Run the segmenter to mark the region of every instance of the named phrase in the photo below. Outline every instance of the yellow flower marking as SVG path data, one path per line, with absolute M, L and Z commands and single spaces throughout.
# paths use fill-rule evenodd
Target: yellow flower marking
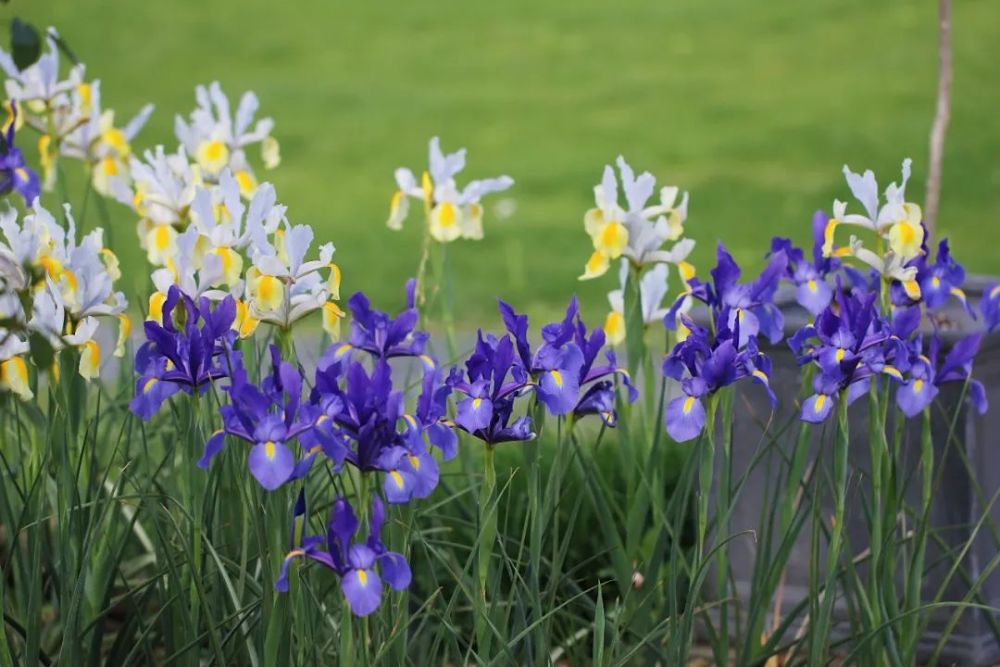
M 822 411 L 827 399 L 827 396 L 823 394 L 819 394 L 816 399 L 814 403 L 814 412 L 817 413 L 823 412 Z
M 562 376 L 559 370 L 551 370 L 550 374 L 553 380 L 558 388 L 562 388 L 564 384 Z
M 358 569 L 357 573 L 359 584 L 364 587 L 368 586 L 368 575 L 365 569 Z
M 28 380 L 28 371 L 27 366 L 23 358 L 19 356 L 14 356 L 0 363 L 0 387 L 12 392 L 24 401 L 31 400 L 34 395 L 30 388 Z
M 418 457 L 411 455 L 408 457 L 411 465 L 415 471 L 419 471 L 420 465 L 420 461 Z
M 609 344 L 613 346 L 619 344 L 625 340 L 626 331 L 623 313 L 613 311 L 608 313 L 603 327 Z
M 143 394 L 147 394 L 154 388 L 158 381 L 156 378 L 150 378 L 143 384 L 142 391 Z
M 97 342 L 92 340 L 87 340 L 82 347 L 79 368 L 79 372 L 82 377 L 88 380 L 98 377 L 99 373 L 100 355 L 100 348 Z
M 404 480 L 401 474 L 397 471 L 393 470 L 394 471 L 390 471 L 390 476 L 393 481 L 400 490 L 404 487 Z
M 196 160 L 203 170 L 210 173 L 217 173 L 227 166 L 229 162 L 230 152 L 228 146 L 222 141 L 217 139 L 202 142 L 196 149 Z
M 918 394 L 921 393 L 924 387 L 924 382 L 921 378 L 916 378 L 913 383 L 913 391 Z
M 685 401 L 683 405 L 683 413 L 686 415 L 690 413 L 696 401 L 696 398 L 692 396 L 688 396 Z
M 269 460 L 273 460 L 276 455 L 276 446 L 274 442 L 269 440 L 264 443 L 265 449 L 265 455 Z

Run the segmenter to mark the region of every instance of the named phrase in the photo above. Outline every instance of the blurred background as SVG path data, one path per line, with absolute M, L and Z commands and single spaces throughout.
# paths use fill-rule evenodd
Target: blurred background
M 274 117 L 283 160 L 280 168 L 257 176 L 272 181 L 293 222 L 314 225 L 318 241 L 334 240 L 347 294 L 361 288 L 387 307 L 401 304 L 401 283 L 417 269 L 422 218 L 413 214 L 402 234 L 385 228 L 395 166 L 423 169 L 429 136 L 440 135 L 445 149 L 469 148 L 466 178 L 511 174 L 516 187 L 486 201 L 485 241 L 457 241 L 448 250 L 455 273 L 459 322 L 497 328 L 494 299 L 498 295 L 538 316 L 553 316 L 575 290 L 595 325 L 607 310 L 606 292 L 617 285 L 615 272 L 585 284 L 576 280 L 592 248 L 581 224 L 604 165 L 622 153 L 635 168 L 692 193 L 687 232 L 698 244 L 693 261 L 706 275 L 719 239 L 752 271 L 758 269 L 772 234 L 807 242 L 812 211 L 849 196 L 840 168 L 874 168 L 881 187 L 898 178 L 901 159 L 915 159 L 909 199 L 922 203 L 936 80 L 936 3 L 927 0 L 869 1 L 620 0 L 470 2 L 463 0 L 356 2 L 235 0 L 148 2 L 129 0 L 13 0 L 0 11 L 43 27 L 55 26 L 101 85 L 104 104 L 126 120 L 148 101 L 157 109 L 134 147 L 174 146 L 173 117 L 194 108 L 194 85 L 218 79 L 232 100 L 249 88 L 261 97 L 261 114 Z M 1000 79 L 1000 7 L 995 0 L 964 0 L 954 6 L 954 89 L 937 234 L 950 236 L 958 259 L 972 271 L 1000 273 Z M 147 293 L 148 270 L 137 246 L 129 253 L 134 223 L 132 212 L 111 202 L 115 223 L 128 231 L 115 234 L 129 295 Z

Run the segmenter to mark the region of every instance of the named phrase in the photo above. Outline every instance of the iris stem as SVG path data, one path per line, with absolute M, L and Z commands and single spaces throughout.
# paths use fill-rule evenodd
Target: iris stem
M 826 580 L 818 615 L 812 628 L 810 665 L 825 664 L 832 615 L 836 593 L 835 587 L 842 546 L 846 498 L 846 492 L 850 438 L 848 418 L 848 400 L 847 389 L 840 391 L 837 408 L 838 431 L 833 453 L 833 487 L 834 513 L 827 553 Z
M 490 606 L 488 600 L 488 584 L 492 551 L 496 537 L 497 527 L 497 520 L 495 492 L 496 485 L 495 454 L 493 445 L 487 442 L 484 453 L 484 478 L 480 489 L 479 508 L 479 547 L 477 573 L 479 590 L 476 597 L 478 604 L 476 630 L 479 657 L 481 661 L 488 660 L 490 656 L 491 633 L 489 620 Z
M 730 526 L 729 519 L 732 494 L 732 467 L 731 462 L 733 393 L 731 388 L 722 389 L 721 401 L 722 457 L 718 493 L 716 539 L 718 543 L 729 538 Z M 720 613 L 719 638 L 719 645 L 716 652 L 717 660 L 727 661 L 729 640 L 728 621 L 729 612 L 728 597 L 729 569 L 728 546 L 718 550 L 716 577 L 717 593 Z M 714 431 L 714 424 L 709 425 Z

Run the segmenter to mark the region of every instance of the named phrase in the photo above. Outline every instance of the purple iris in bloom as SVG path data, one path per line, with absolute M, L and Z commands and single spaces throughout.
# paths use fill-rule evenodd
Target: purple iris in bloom
M 897 391 L 897 403 L 901 411 L 908 417 L 914 417 L 931 404 L 938 393 L 940 385 L 950 382 L 969 382 L 969 397 L 974 406 L 980 414 L 985 414 L 988 405 L 984 387 L 980 382 L 971 378 L 972 365 L 981 343 L 982 334 L 974 334 L 958 340 L 947 354 L 942 364 L 938 367 L 938 360 L 941 343 L 937 336 L 932 337 L 927 355 L 922 355 L 922 340 L 918 338 L 913 344 L 912 349 L 913 358 L 909 370 L 909 380 Z
M 414 331 L 419 319 L 419 313 L 415 306 L 415 280 L 411 279 L 406 282 L 407 307 L 394 318 L 382 311 L 371 308 L 369 300 L 363 293 L 358 292 L 351 296 L 348 302 L 348 306 L 352 313 L 351 332 L 348 341 L 332 345 L 325 353 L 321 365 L 327 365 L 342 358 L 353 350 L 363 350 L 380 359 L 386 359 L 394 357 L 424 357 L 424 351 L 429 335 L 422 331 Z
M 891 324 L 880 318 L 874 304 L 878 293 L 846 292 L 838 287 L 834 302 L 817 317 L 815 324 L 804 327 L 790 339 L 789 345 L 798 356 L 800 364 L 815 363 L 819 370 L 814 379 L 814 393 L 802 405 L 801 420 L 812 423 L 821 423 L 829 417 L 841 393 L 846 390 L 848 405 L 866 392 L 874 375 L 884 374 L 898 381 L 903 381 L 903 372 L 908 369 L 907 341 L 919 325 L 920 317 L 919 309 L 901 309 Z
M 765 387 L 773 407 L 777 400 L 770 386 L 771 361 L 758 348 L 755 337 L 748 339 L 746 347 L 740 350 L 736 342 L 740 339 L 739 319 L 733 320 L 736 328 L 730 329 L 726 322 L 730 321 L 728 309 L 723 307 L 718 331 L 714 339 L 708 330 L 695 324 L 689 317 L 682 316 L 683 323 L 691 331 L 687 338 L 675 345 L 663 364 L 663 374 L 680 382 L 683 395 L 674 399 L 667 405 L 664 416 L 667 433 L 676 441 L 683 442 L 696 438 L 705 427 L 707 413 L 702 399 L 747 376 Z
M 510 336 L 506 335 L 499 339 L 490 334 L 484 337 L 481 331 L 477 334 L 476 348 L 466 362 L 465 378 L 459 369 L 454 368 L 446 382 L 466 397 L 457 403 L 455 422 L 458 427 L 490 445 L 506 442 L 531 440 L 537 435 L 533 432 L 531 418 L 527 416 L 513 417 L 516 399 L 531 390 L 531 383 L 526 370 L 520 365 L 514 363 L 515 351 Z
M 133 413 L 147 421 L 158 411 L 165 400 L 179 391 L 188 393 L 204 391 L 210 383 L 229 374 L 224 359 L 227 348 L 235 338 L 236 334 L 231 327 L 236 315 L 236 302 L 228 296 L 214 307 L 206 297 L 197 302 L 172 285 L 162 308 L 162 325 L 153 321 L 145 321 L 144 328 L 147 340 L 136 353 L 135 367 L 140 373 L 130 407 Z M 174 321 L 174 310 L 181 308 L 179 319 L 183 323 L 179 330 Z
M 589 333 L 579 314 L 578 300 L 573 296 L 562 321 L 548 324 L 542 328 L 542 343 L 533 354 L 528 338 L 529 325 L 527 315 L 516 313 L 509 304 L 499 300 L 499 309 L 506 328 L 516 345 L 517 355 L 514 361 L 530 379 L 539 399 L 554 416 L 572 413 L 577 416 L 598 413 L 607 425 L 614 425 L 616 418 L 614 407 L 615 391 L 614 383 L 609 378 L 616 374 L 621 376 L 629 392 L 629 402 L 636 400 L 637 394 L 625 370 L 619 367 L 614 352 L 609 349 L 606 354 L 607 364 L 594 366 L 597 358 L 605 343 L 604 331 L 597 327 Z
M 1000 282 L 987 287 L 980 302 L 980 309 L 983 316 L 985 325 L 987 332 L 991 332 L 1000 325 Z
M 444 417 L 451 387 L 441 383 L 436 363 L 431 359 L 430 369 L 426 363 L 421 392 L 414 415 L 406 412 L 403 392 L 393 388 L 393 370 L 386 360 L 378 359 L 370 373 L 360 361 L 342 358 L 318 370 L 310 401 L 318 407 L 317 426 L 312 436 L 338 469 L 346 462 L 364 472 L 380 472 L 385 474 L 383 489 L 389 503 L 405 503 L 414 498 L 426 498 L 438 485 L 439 465 L 427 447 L 427 442 L 439 448 L 447 461 L 456 455 L 457 438 Z
M 818 241 L 814 242 L 813 261 L 806 260 L 802 249 L 796 248 L 789 239 L 777 237 L 772 239 L 771 257 L 783 252 L 787 259 L 785 276 L 796 288 L 795 294 L 797 302 L 814 316 L 818 315 L 829 305 L 834 291 L 825 278 L 837 265 L 837 260 L 830 258 L 824 258 L 822 253 L 823 233 L 828 219 L 824 211 L 817 211 L 813 218 L 813 228 L 820 231 Z
M 310 468 L 319 448 L 312 448 L 304 459 L 299 460 L 288 445 L 297 437 L 304 445 L 309 442 L 307 435 L 315 425 L 317 418 L 314 406 L 301 404 L 302 376 L 292 364 L 282 361 L 276 347 L 271 345 L 272 374 L 262 382 L 259 388 L 248 381 L 240 353 L 232 353 L 233 368 L 230 385 L 226 388 L 232 403 L 219 408 L 224 426 L 210 436 L 198 466 L 205 469 L 222 449 L 227 435 L 234 436 L 252 445 L 247 459 L 250 472 L 262 487 L 269 491 L 275 490 L 289 481 L 302 477 Z
M 948 240 L 943 238 L 939 243 L 934 263 L 926 261 L 929 255 L 926 251 L 908 264 L 917 268 L 915 280 L 920 286 L 920 299 L 929 310 L 939 309 L 945 305 L 950 297 L 956 297 L 966 309 L 970 316 L 975 317 L 974 313 L 969 305 L 965 294 L 961 287 L 965 279 L 965 270 L 951 255 Z M 912 305 L 918 303 L 909 297 L 902 284 L 895 280 L 890 289 L 893 303 L 900 305 Z
M 717 251 L 717 266 L 711 271 L 712 283 L 706 283 L 694 278 L 688 281 L 689 289 L 677 300 L 664 318 L 664 323 L 669 330 L 675 327 L 677 313 L 687 296 L 692 296 L 706 304 L 710 308 L 715 322 L 719 323 L 722 315 L 729 319 L 723 323 L 731 330 L 739 329 L 739 337 L 736 344 L 739 349 L 745 346 L 750 338 L 762 333 L 775 345 L 783 339 L 783 315 L 773 301 L 781 276 L 785 274 L 789 259 L 783 252 L 773 254 L 764 270 L 753 283 L 740 283 L 741 270 L 720 241 Z
M 21 195 L 27 206 L 31 206 L 40 194 L 40 186 L 39 179 L 35 171 L 26 166 L 22 152 L 14 145 L 15 135 L 15 129 L 18 111 L 16 102 L 12 99 L 10 105 L 12 118 L 5 134 L 0 134 L 0 196 L 4 196 L 13 191 Z
M 356 539 L 360 524 L 350 503 L 342 496 L 333 503 L 326 536 L 307 536 L 285 556 L 275 588 L 284 593 L 289 588 L 288 576 L 289 566 L 295 559 L 304 558 L 316 562 L 336 573 L 341 578 L 341 589 L 354 615 L 364 617 L 377 610 L 381 604 L 383 592 L 383 581 L 396 591 L 406 590 L 411 581 L 411 572 L 405 557 L 400 553 L 389 551 L 380 539 L 381 529 L 385 521 L 385 508 L 378 496 L 373 499 L 368 535 L 365 541 Z M 305 514 L 305 503 L 301 496 L 295 508 L 294 523 L 301 523 Z

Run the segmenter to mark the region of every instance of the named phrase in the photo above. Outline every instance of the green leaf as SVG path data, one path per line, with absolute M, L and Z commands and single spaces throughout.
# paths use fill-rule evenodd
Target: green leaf
M 49 369 L 53 363 L 54 357 L 54 350 L 52 346 L 44 336 L 37 332 L 31 332 L 29 335 L 29 341 L 31 358 L 38 369 Z
M 11 47 L 13 60 L 19 69 L 23 70 L 38 61 L 41 54 L 41 39 L 35 27 L 19 18 L 14 18 L 11 24 Z

